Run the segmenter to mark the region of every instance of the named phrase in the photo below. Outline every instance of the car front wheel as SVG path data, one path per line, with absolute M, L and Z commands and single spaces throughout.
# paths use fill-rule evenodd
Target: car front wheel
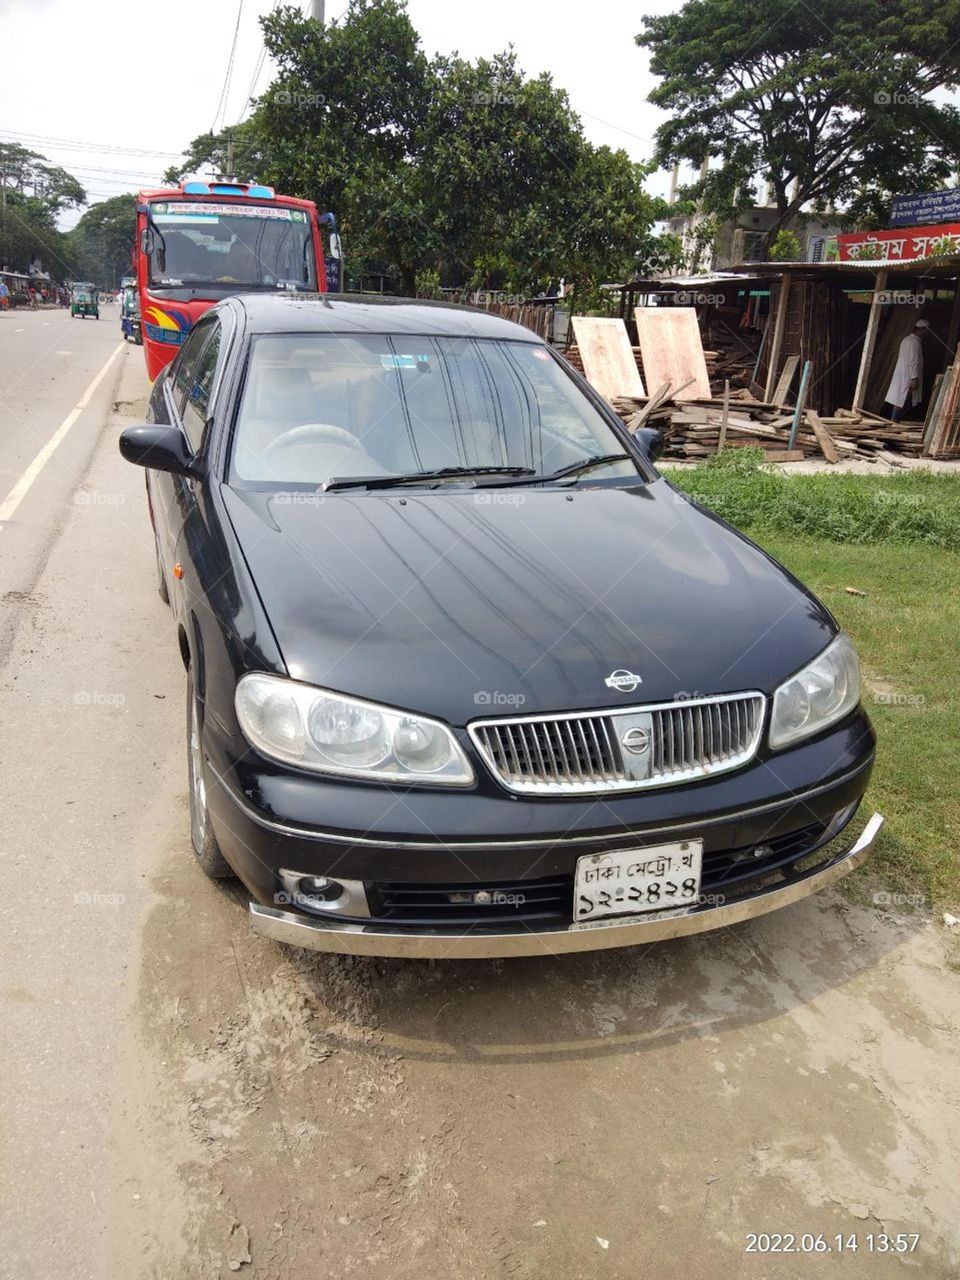
M 218 879 L 231 877 L 234 873 L 223 857 L 210 823 L 206 802 L 206 792 L 203 768 L 201 737 L 201 713 L 191 673 L 187 682 L 187 745 L 190 806 L 191 840 L 198 863 L 202 869 L 209 877 Z

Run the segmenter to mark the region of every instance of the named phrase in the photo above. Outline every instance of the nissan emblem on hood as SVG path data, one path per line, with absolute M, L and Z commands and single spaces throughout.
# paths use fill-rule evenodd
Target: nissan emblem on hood
M 633 692 L 642 682 L 641 677 L 627 670 L 619 669 L 611 673 L 604 682 L 607 687 L 623 692 Z

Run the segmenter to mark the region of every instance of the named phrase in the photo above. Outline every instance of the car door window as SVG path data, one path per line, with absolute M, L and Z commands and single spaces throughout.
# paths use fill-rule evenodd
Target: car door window
M 197 359 L 192 365 L 188 382 L 180 409 L 181 423 L 194 453 L 199 451 L 207 418 L 210 395 L 219 353 L 222 326 L 216 321 L 210 326 L 212 330 L 209 339 L 203 347 Z
M 197 324 L 190 333 L 170 369 L 170 388 L 173 401 L 179 414 L 182 407 L 186 392 L 192 381 L 194 371 L 210 331 L 210 323 Z

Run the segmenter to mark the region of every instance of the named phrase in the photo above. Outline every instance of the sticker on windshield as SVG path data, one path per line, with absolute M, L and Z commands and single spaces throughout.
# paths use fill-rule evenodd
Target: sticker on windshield
M 429 366 L 429 356 L 425 354 L 412 355 L 408 354 L 391 355 L 381 355 L 380 359 L 382 367 L 386 369 L 404 369 L 423 368 Z

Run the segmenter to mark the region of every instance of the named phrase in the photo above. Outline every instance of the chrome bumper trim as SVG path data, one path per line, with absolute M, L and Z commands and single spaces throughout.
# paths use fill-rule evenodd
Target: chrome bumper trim
M 730 904 L 648 919 L 634 918 L 624 922 L 538 931 L 524 929 L 496 934 L 471 932 L 461 933 L 441 932 L 427 933 L 309 919 L 251 902 L 249 909 L 252 927 L 257 933 L 281 942 L 318 951 L 387 957 L 470 959 L 559 954 L 637 945 L 705 932 L 751 919 L 796 902 L 832 884 L 860 865 L 873 849 L 885 819 L 875 812 L 853 846 L 826 864 L 785 885 L 774 885 Z
M 222 775 L 207 760 L 205 768 L 237 808 L 253 823 L 278 835 L 325 841 L 332 843 L 401 850 L 406 849 L 434 852 L 446 850 L 475 851 L 536 848 L 548 849 L 560 844 L 612 844 L 622 840 L 636 840 L 668 833 L 702 830 L 706 824 L 730 822 L 802 803 L 842 785 L 871 769 L 874 758 L 872 753 L 868 759 L 847 772 L 824 783 L 759 804 L 727 811 L 721 810 L 693 819 L 650 826 L 610 829 L 584 834 L 562 833 L 528 839 L 475 839 L 467 841 L 427 840 L 397 840 L 298 826 L 268 819 L 238 797 Z M 597 803 L 602 797 L 582 797 Z

